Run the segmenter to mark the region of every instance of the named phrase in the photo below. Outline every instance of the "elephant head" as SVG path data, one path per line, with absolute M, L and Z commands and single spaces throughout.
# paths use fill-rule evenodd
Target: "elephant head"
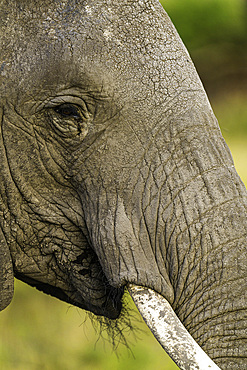
M 14 276 L 46 293 L 96 314 L 116 319 L 122 310 L 121 300 L 125 286 L 139 285 L 155 292 L 171 305 L 173 311 L 204 351 L 223 369 L 246 369 L 246 351 L 244 347 L 246 319 L 246 217 L 247 205 L 246 190 L 235 170 L 230 152 L 226 145 L 195 68 L 173 25 L 157 0 L 70 0 L 66 1 L 38 0 L 1 0 L 0 121 L 0 308 L 5 308 L 12 299 Z

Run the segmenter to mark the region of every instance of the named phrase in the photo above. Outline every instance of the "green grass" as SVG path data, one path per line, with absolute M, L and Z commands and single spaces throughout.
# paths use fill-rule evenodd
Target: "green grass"
M 247 93 L 233 93 L 230 95 L 222 95 L 219 99 L 219 97 L 214 101 L 212 103 L 213 108 L 220 125 L 222 133 L 232 153 L 236 169 L 244 183 L 247 184 L 247 103 L 246 105 L 247 97 Z
M 238 140 L 245 140 L 247 137 L 247 92 L 245 93 L 236 92 L 229 94 L 221 94 L 221 96 L 216 98 L 212 103 L 213 108 L 216 115 L 218 119 L 221 129 L 223 135 L 230 146 L 232 142 Z
M 237 171 L 245 185 L 246 187 L 247 185 L 247 139 L 244 140 L 240 138 L 232 140 L 230 146 L 234 161 Z
M 185 1 L 181 0 L 159 0 L 171 18 L 183 39 L 188 47 L 193 49 L 208 44 L 216 44 L 220 43 L 221 46 L 226 43 L 246 43 L 247 39 L 246 34 L 246 25 L 245 18 L 247 10 L 245 0 L 189 0 Z

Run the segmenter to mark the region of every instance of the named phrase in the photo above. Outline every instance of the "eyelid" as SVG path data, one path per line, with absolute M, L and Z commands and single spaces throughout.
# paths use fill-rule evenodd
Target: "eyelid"
M 46 102 L 45 107 L 48 108 L 53 108 L 60 105 L 65 104 L 69 104 L 76 105 L 78 106 L 86 109 L 86 105 L 84 101 L 81 99 L 77 97 L 73 96 L 58 96 Z
M 79 106 L 82 110 L 88 111 L 85 101 L 77 96 L 69 95 L 60 95 L 62 96 L 51 97 L 43 101 L 42 102 L 42 103 L 37 106 L 35 110 L 38 112 L 45 108 L 54 108 L 60 105 L 65 104 L 71 104 Z

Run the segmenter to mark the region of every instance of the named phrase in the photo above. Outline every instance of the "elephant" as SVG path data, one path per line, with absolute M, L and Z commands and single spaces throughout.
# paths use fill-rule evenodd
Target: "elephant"
M 160 309 L 157 319 L 161 323 L 169 310 L 167 334 L 175 316 L 180 323 L 169 343 L 179 366 L 185 369 L 199 368 L 246 369 L 246 268 L 247 192 L 235 169 L 231 154 L 224 140 L 202 84 L 189 55 L 170 19 L 157 0 L 29 0 L 1 0 L 0 113 L 1 117 L 0 154 L 0 310 L 10 305 L 14 289 L 14 277 L 52 296 L 100 316 L 115 320 L 121 315 L 123 293 L 128 288 L 139 309 L 146 296 L 148 305 L 155 294 L 164 302 L 157 304 Z M 185 330 L 216 365 L 182 361 L 181 351 L 174 344 L 179 330 Z M 190 350 L 185 339 L 182 345 L 188 358 Z

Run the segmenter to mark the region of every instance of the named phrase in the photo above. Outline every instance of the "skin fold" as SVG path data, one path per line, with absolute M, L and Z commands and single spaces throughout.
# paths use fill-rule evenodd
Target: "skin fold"
M 246 190 L 235 170 L 230 151 L 226 145 L 199 78 L 188 54 L 168 16 L 157 0 L 103 0 L 97 1 L 1 0 L 0 69 L 0 268 L 0 309 L 6 308 L 12 298 L 14 276 L 45 292 L 86 310 L 115 319 L 121 312 L 121 299 L 125 285 L 132 283 L 153 289 L 168 301 L 179 318 L 203 350 L 223 369 L 246 369 L 246 219 L 247 203 Z

